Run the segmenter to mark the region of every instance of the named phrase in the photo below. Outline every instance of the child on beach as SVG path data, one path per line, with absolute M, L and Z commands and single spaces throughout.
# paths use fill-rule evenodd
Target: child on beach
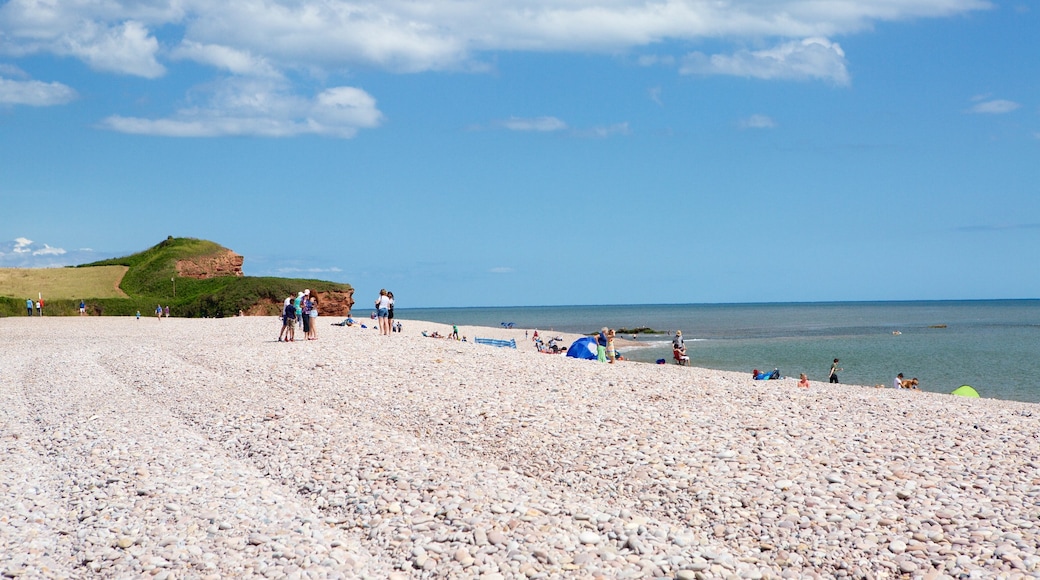
M 283 327 L 279 337 L 279 341 L 289 342 L 294 341 L 296 318 L 296 313 L 295 306 L 291 298 L 287 298 L 284 305 L 283 312 Z
M 800 375 L 800 379 L 798 385 L 798 387 L 803 388 L 809 388 L 809 383 L 807 377 L 805 373 L 801 373 Z
M 615 331 L 612 329 L 610 329 L 607 334 L 607 355 L 610 364 L 614 364 L 616 358 L 615 343 L 614 344 L 615 336 Z

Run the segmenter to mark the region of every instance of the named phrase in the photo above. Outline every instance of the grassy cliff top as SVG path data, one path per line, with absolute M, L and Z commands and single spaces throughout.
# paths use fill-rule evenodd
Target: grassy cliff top
M 23 313 L 25 299 L 42 293 L 52 312 L 70 314 L 78 311 L 78 300 L 85 299 L 105 314 L 130 315 L 139 310 L 150 313 L 157 304 L 168 305 L 179 316 L 231 316 L 259 304 L 280 304 L 285 297 L 307 288 L 320 292 L 353 293 L 349 284 L 318 280 L 224 275 L 202 279 L 177 275 L 177 264 L 181 261 L 202 261 L 234 252 L 214 242 L 191 238 L 175 238 L 171 236 L 157 245 L 132 255 L 104 260 L 69 268 L 45 269 L 12 269 L 0 273 L 0 285 L 4 286 L 0 299 L 0 314 L 13 315 Z M 10 293 L 3 277 L 18 281 L 17 292 L 12 284 Z

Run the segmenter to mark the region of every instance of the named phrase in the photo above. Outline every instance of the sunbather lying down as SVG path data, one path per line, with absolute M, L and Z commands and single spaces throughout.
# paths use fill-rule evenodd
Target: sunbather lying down
M 353 320 L 354 319 L 348 317 L 341 322 L 339 323 L 331 323 L 331 325 L 342 326 L 351 326 L 357 323 Z

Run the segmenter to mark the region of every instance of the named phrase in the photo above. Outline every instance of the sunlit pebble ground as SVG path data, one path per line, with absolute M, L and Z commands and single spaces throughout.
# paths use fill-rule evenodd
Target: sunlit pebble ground
M 45 577 L 388 577 L 610 577 L 627 578 L 1034 577 L 1040 574 L 1037 531 L 1040 526 L 1040 407 L 1031 404 L 819 383 L 800 390 L 793 380 L 754 382 L 746 375 L 667 365 L 603 364 L 535 353 L 521 330 L 463 328 L 467 343 L 418 337 L 420 329 L 447 331 L 444 325 L 405 321 L 406 333 L 384 337 L 373 329 L 335 327 L 319 317 L 319 341 L 276 342 L 279 324 L 275 318 L 204 319 L 46 318 L 0 319 L 0 568 L 6 576 Z M 518 351 L 473 344 L 473 335 L 521 338 Z

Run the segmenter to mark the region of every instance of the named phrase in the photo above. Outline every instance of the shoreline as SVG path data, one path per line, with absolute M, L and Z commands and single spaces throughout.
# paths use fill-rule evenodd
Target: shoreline
M 669 365 L 608 365 L 520 350 L 420 337 L 435 325 L 402 320 L 406 332 L 382 338 L 376 330 L 329 326 L 342 319 L 318 317 L 318 340 L 278 344 L 276 318 L 180 319 L 44 317 L 32 324 L 0 319 L 0 330 L 8 337 L 0 377 L 0 514 L 0 569 L 28 576 L 137 575 L 218 576 L 315 574 L 320 577 L 410 578 L 417 575 L 488 577 L 766 577 L 849 574 L 960 576 L 1039 573 L 1040 442 L 1037 404 L 818 383 L 801 390 L 791 381 L 753 381 L 743 374 Z M 523 329 L 480 329 L 492 338 L 512 338 Z

